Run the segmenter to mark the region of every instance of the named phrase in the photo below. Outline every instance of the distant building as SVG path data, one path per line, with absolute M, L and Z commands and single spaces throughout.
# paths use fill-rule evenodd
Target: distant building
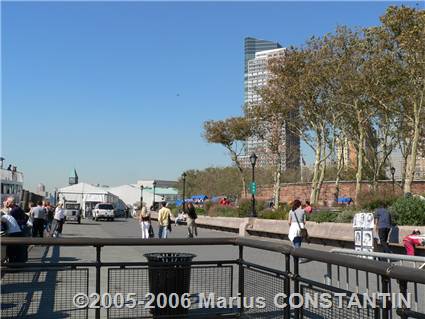
M 69 185 L 74 185 L 79 183 L 78 180 L 78 176 L 76 171 L 74 167 L 74 170 L 70 173 L 69 180 Z
M 44 184 L 40 183 L 37 186 L 36 190 L 36 194 L 43 196 L 46 196 L 46 188 Z
M 390 167 L 394 167 L 395 168 L 395 172 L 394 177 L 396 180 L 401 180 L 404 167 L 404 160 L 401 154 L 399 153 L 395 153 L 390 156 Z M 425 178 L 425 157 L 421 156 L 417 156 L 416 160 L 416 164 L 414 176 L 414 180 L 424 180 Z M 391 174 L 389 170 L 391 168 L 388 168 L 387 176 L 391 178 Z M 409 156 L 408 159 L 410 158 Z
M 251 38 L 245 38 L 245 61 L 246 65 L 245 74 L 245 103 L 248 108 L 252 105 L 260 103 L 262 99 L 258 93 L 258 89 L 267 85 L 270 75 L 268 68 L 269 61 L 274 58 L 284 57 L 285 53 L 285 49 L 278 43 L 262 40 L 258 40 Z M 247 139 L 245 146 L 245 154 L 239 157 L 241 164 L 245 167 L 251 167 L 249 158 L 252 153 L 256 153 L 257 157 L 257 167 L 269 167 L 273 162 L 273 158 L 268 148 L 265 140 L 252 136 Z M 289 131 L 287 124 L 281 128 L 282 132 L 282 151 L 283 155 L 282 170 L 290 168 L 298 168 L 300 161 L 300 139 Z
M 338 162 L 342 157 L 344 167 L 350 167 L 355 168 L 357 165 L 357 152 L 352 142 L 349 141 L 348 138 L 338 138 L 336 142 L 336 148 L 337 158 Z

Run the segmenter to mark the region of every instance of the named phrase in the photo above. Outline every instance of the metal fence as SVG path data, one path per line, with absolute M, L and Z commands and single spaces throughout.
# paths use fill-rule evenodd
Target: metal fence
M 85 238 L 2 238 L 2 245 L 16 244 L 87 247 L 92 246 L 96 250 L 94 262 L 71 262 L 4 264 L 1 270 L 2 281 L 1 288 L 1 310 L 3 318 L 202 318 L 334 318 L 425 318 L 424 299 L 425 271 L 396 265 L 390 263 L 302 248 L 295 249 L 282 243 L 238 237 L 232 238 L 163 239 L 140 240 L 135 238 L 111 239 Z M 229 260 L 196 260 L 184 265 L 175 263 L 155 267 L 147 262 L 102 262 L 102 248 L 110 246 L 199 246 L 232 246 L 237 248 L 239 253 Z M 162 278 L 169 278 L 164 281 L 183 280 L 190 304 L 187 311 L 170 310 L 166 311 L 146 307 L 150 293 Z M 247 248 L 275 253 L 281 256 L 282 266 L 277 269 L 246 260 L 243 255 Z M 393 295 L 382 295 L 372 307 L 368 296 L 375 292 L 386 293 L 397 292 L 406 297 L 411 294 L 416 303 L 410 307 L 398 303 Z M 91 307 L 80 307 L 75 305 L 74 297 L 77 293 L 107 295 L 109 300 L 91 299 Z M 301 270 L 306 260 L 323 272 L 324 278 L 311 278 Z M 323 296 L 328 295 L 328 304 L 319 303 L 315 300 L 307 300 L 312 296 Z M 118 305 L 109 299 L 119 295 L 125 300 Z M 129 307 L 128 294 L 138 303 Z M 360 303 L 350 307 L 353 297 Z M 176 282 L 173 287 L 177 287 L 183 283 Z M 152 271 L 157 275 L 153 281 Z M 173 270 L 180 275 L 173 275 Z

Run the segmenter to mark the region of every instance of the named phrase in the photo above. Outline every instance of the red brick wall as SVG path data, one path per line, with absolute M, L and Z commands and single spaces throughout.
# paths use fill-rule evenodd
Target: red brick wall
M 311 183 L 292 183 L 290 184 L 282 184 L 280 194 L 282 202 L 290 202 L 297 198 L 302 201 L 309 200 L 311 191 Z M 330 205 L 334 202 L 335 186 L 335 182 L 331 181 L 329 182 L 324 182 L 321 189 L 319 201 L 319 204 Z M 352 181 L 344 181 L 340 183 L 339 189 L 340 187 L 339 197 L 350 197 L 354 199 L 356 182 Z M 259 199 L 267 200 L 272 198 L 272 187 L 259 187 L 257 191 L 258 192 L 257 197 Z M 414 181 L 412 184 L 412 194 L 425 194 L 425 181 Z M 379 183 L 379 189 L 385 188 L 392 191 L 392 181 L 383 181 Z M 371 184 L 368 182 L 362 182 L 362 192 L 372 188 Z M 400 191 L 400 187 L 396 185 L 396 190 Z

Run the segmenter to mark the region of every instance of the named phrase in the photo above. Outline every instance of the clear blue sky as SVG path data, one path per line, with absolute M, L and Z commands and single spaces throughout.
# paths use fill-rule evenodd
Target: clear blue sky
M 385 2 L 263 3 L 199 3 L 106 2 L 8 3 L 2 2 L 2 155 L 25 173 L 25 188 L 33 189 L 40 182 L 45 183 L 49 190 L 66 184 L 69 172 L 75 167 L 82 181 L 112 185 L 132 183 L 141 178 L 176 179 L 185 169 L 227 165 L 231 162 L 222 147 L 208 144 L 201 137 L 203 121 L 210 119 L 218 119 L 240 114 L 243 101 L 243 38 L 249 36 L 278 41 L 284 46 L 299 45 L 312 35 L 320 35 L 333 30 L 339 24 L 354 26 L 376 25 L 389 3 Z M 307 159 L 312 158 L 304 147 Z

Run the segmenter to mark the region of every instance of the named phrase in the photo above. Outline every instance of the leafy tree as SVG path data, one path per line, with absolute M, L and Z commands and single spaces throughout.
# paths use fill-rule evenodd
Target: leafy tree
M 243 168 L 239 160 L 239 157 L 243 149 L 241 143 L 247 139 L 252 133 L 252 127 L 251 123 L 247 118 L 241 117 L 232 117 L 224 120 L 214 121 L 211 120 L 204 123 L 204 138 L 210 143 L 222 144 L 229 151 L 232 160 L 235 164 L 239 172 L 239 175 L 242 186 L 242 191 L 245 197 L 247 196 L 246 181 Z

